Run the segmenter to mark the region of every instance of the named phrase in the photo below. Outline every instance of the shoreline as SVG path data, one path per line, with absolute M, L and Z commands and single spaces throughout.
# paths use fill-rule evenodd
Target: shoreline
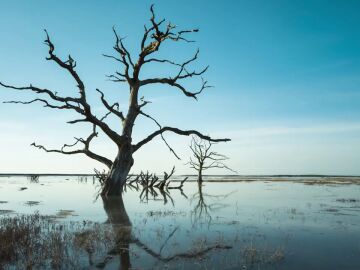
M 360 175 L 341 175 L 333 174 L 335 175 L 329 174 L 274 174 L 258 175 L 254 174 L 254 175 L 249 174 L 239 175 L 224 175 L 218 174 L 220 175 L 203 175 L 203 177 L 216 177 L 237 178 L 235 177 L 244 178 L 251 178 L 249 177 L 264 178 L 276 177 L 283 178 L 294 178 L 298 177 L 313 178 L 322 178 L 326 177 L 339 178 L 360 178 Z M 80 176 L 96 176 L 96 174 L 78 173 L 0 173 L 0 177 L 24 176 Z M 173 175 L 176 177 L 197 177 L 197 174 L 182 174 L 180 175 Z

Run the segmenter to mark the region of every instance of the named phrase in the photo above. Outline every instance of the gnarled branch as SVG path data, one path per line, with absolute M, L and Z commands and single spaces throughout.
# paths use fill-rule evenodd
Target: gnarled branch
M 212 86 L 207 85 L 207 81 L 202 78 L 202 85 L 200 90 L 196 92 L 192 92 L 187 90 L 183 85 L 178 82 L 180 80 L 194 77 L 203 75 L 207 70 L 209 66 L 206 67 L 199 71 L 195 71 L 189 72 L 186 66 L 193 62 L 198 58 L 199 50 L 197 50 L 194 56 L 190 59 L 180 64 L 166 59 L 151 58 L 143 61 L 143 64 L 148 63 L 154 62 L 161 63 L 167 63 L 176 66 L 180 67 L 178 72 L 175 76 L 167 78 L 157 78 L 145 79 L 140 81 L 140 86 L 151 84 L 167 84 L 170 86 L 175 87 L 181 90 L 186 96 L 191 97 L 197 99 L 197 95 L 201 93 L 205 89 Z
M 115 42 L 114 49 L 120 56 L 121 57 L 116 57 L 111 55 L 103 54 L 104 57 L 110 58 L 115 60 L 123 64 L 125 68 L 124 69 L 124 74 L 120 73 L 116 73 L 125 79 L 120 79 L 118 76 L 114 75 L 107 76 L 114 81 L 120 82 L 124 82 L 127 81 L 131 86 L 132 82 L 132 78 L 131 80 L 129 73 L 130 69 L 130 65 L 134 70 L 135 67 L 130 54 L 123 43 L 124 38 L 120 38 L 117 32 L 116 31 L 115 27 L 113 27 L 113 32 L 115 36 Z
M 178 83 L 172 78 L 154 78 L 152 79 L 147 79 L 140 82 L 140 84 L 141 86 L 149 84 L 158 84 L 156 83 L 163 84 L 167 84 L 175 87 L 182 91 L 186 96 L 191 97 L 195 99 L 197 99 L 197 95 L 199 95 L 204 89 L 212 87 L 208 85 L 207 86 L 207 81 L 203 80 L 202 79 L 202 84 L 201 88 L 197 92 L 193 92 L 187 91 L 185 87 L 182 85 Z
M 104 93 L 98 89 L 95 90 L 100 93 L 101 97 L 101 100 L 103 104 L 109 111 L 110 112 L 114 114 L 120 118 L 122 122 L 125 121 L 125 117 L 124 117 L 123 113 L 116 109 L 115 109 L 116 107 L 119 108 L 119 104 L 118 103 L 114 103 L 114 104 L 110 106 L 108 102 L 105 100 Z
M 133 146 L 133 152 L 137 151 L 137 150 L 145 144 L 149 142 L 157 136 L 162 134 L 167 131 L 175 133 L 179 135 L 188 136 L 192 135 L 196 135 L 201 138 L 207 141 L 216 142 L 226 142 L 231 140 L 227 138 L 221 139 L 214 139 L 209 136 L 205 135 L 204 135 L 198 131 L 194 130 L 181 130 L 177 128 L 171 127 L 162 127 L 162 128 L 154 132 L 144 139 Z
M 5 84 L 0 81 L 0 85 L 6 88 L 17 90 L 29 90 L 37 94 L 45 94 L 50 100 L 62 103 L 62 105 L 57 105 L 51 104 L 48 100 L 39 98 L 29 101 L 11 101 L 7 103 L 28 104 L 36 102 L 42 102 L 45 107 L 49 107 L 55 109 L 71 109 L 85 117 L 80 120 L 68 121 L 72 124 L 80 122 L 89 122 L 99 127 L 111 139 L 118 145 L 122 143 L 123 137 L 110 128 L 106 123 L 91 113 L 91 108 L 86 99 L 85 86 L 78 74 L 75 70 L 76 64 L 75 60 L 69 55 L 68 60 L 64 61 L 62 60 L 54 54 L 55 47 L 51 40 L 47 31 L 45 29 L 46 36 L 45 43 L 49 49 L 49 56 L 45 59 L 54 61 L 62 68 L 68 71 L 77 83 L 79 89 L 80 97 L 61 97 L 55 92 L 48 89 L 44 89 L 31 85 L 23 87 L 18 87 Z
M 163 134 L 160 134 L 161 137 L 163 141 L 169 149 L 171 153 L 173 153 L 174 156 L 179 160 L 180 160 L 180 158 L 175 151 L 169 144 L 164 137 Z M 159 128 L 160 130 L 162 127 L 156 119 L 140 110 L 139 109 L 139 113 L 144 116 L 152 120 Z M 142 103 L 145 104 L 146 104 L 146 102 Z
M 85 87 L 77 72 L 76 72 L 74 68 L 76 67 L 76 61 L 69 55 L 67 61 L 63 61 L 54 54 L 55 47 L 53 43 L 51 41 L 48 33 L 46 29 L 44 29 L 46 36 L 44 43 L 48 45 L 49 49 L 49 56 L 45 59 L 55 61 L 58 65 L 68 71 L 75 80 L 77 82 L 79 90 L 80 90 L 80 99 L 84 100 L 85 102 L 86 98 Z
M 23 91 L 28 90 L 29 90 L 37 94 L 46 94 L 47 97 L 55 101 L 66 103 L 68 103 L 72 102 L 76 104 L 80 104 L 81 100 L 79 98 L 67 97 L 62 97 L 57 94 L 57 92 L 52 91 L 48 89 L 42 89 L 38 87 L 36 87 L 30 84 L 29 86 L 22 87 L 18 87 L 10 85 L 5 84 L 1 82 L 0 81 L 0 85 L 6 88 Z M 82 109 L 78 106 L 73 106 L 76 107 L 79 109 Z
M 96 124 L 95 126 L 94 124 L 92 133 L 85 139 L 81 138 L 76 138 L 75 136 L 75 142 L 72 144 L 65 144 L 60 148 L 62 149 L 49 149 L 42 145 L 39 145 L 34 142 L 30 145 L 50 153 L 59 153 L 68 155 L 77 154 L 84 154 L 91 158 L 100 162 L 107 166 L 110 169 L 112 165 L 112 161 L 107 158 L 95 153 L 89 149 L 91 141 L 96 137 L 97 137 L 98 133 L 96 131 Z M 81 143 L 85 146 L 84 147 L 83 149 L 71 150 L 66 150 L 77 145 L 79 144 L 77 143 Z

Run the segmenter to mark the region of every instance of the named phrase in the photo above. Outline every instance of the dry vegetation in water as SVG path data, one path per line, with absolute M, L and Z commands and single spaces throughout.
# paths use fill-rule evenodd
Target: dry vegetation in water
M 0 250 L 0 269 L 14 268 L 19 269 L 78 269 L 87 265 L 87 260 L 91 261 L 93 256 L 105 252 L 112 243 L 111 231 L 108 227 L 89 222 L 60 224 L 62 223 L 54 223 L 52 218 L 36 213 L 32 215 L 19 215 L 11 217 L 7 216 L 0 219 L 0 237 L 1 241 Z
M 131 227 L 125 226 L 116 226 L 109 224 L 104 224 L 82 221 L 84 222 L 77 222 L 57 223 L 53 216 L 44 216 L 37 213 L 30 215 L 25 215 L 5 216 L 0 219 L 0 237 L 1 241 L 0 250 L 0 269 L 74 269 L 105 268 L 108 262 L 119 256 L 121 260 L 128 260 L 130 255 L 129 250 L 129 244 L 134 244 L 155 259 L 164 263 L 179 259 L 193 259 L 197 260 L 213 250 L 218 250 L 231 249 L 231 247 L 217 242 L 214 244 L 196 246 L 192 249 L 166 257 L 161 254 L 162 249 L 173 235 L 176 230 L 167 236 L 159 253 L 153 250 L 139 240 L 131 235 Z
M 261 248 L 254 246 L 252 243 L 242 248 L 244 249 L 241 250 L 243 261 L 243 269 L 260 269 L 261 265 L 275 264 L 279 263 L 283 260 L 285 259 L 285 254 L 284 249 L 280 247 L 275 249 L 267 248 Z

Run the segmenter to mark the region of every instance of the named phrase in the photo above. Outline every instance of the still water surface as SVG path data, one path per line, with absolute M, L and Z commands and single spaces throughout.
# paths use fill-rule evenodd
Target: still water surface
M 123 264 L 121 255 L 106 262 L 105 269 L 119 269 L 119 265 L 125 267 L 130 265 L 135 269 L 321 269 L 360 269 L 360 185 L 331 183 L 323 184 L 306 184 L 295 181 L 277 181 L 272 178 L 261 178 L 257 181 L 227 182 L 205 182 L 201 187 L 195 182 L 186 182 L 182 191 L 175 189 L 169 191 L 165 201 L 159 192 L 157 197 L 149 196 L 140 198 L 140 191 L 128 189 L 123 197 L 123 206 L 121 201 L 105 201 L 96 197 L 98 187 L 91 177 L 86 178 L 72 177 L 40 177 L 36 182 L 24 177 L 0 177 L 0 218 L 6 215 L 31 214 L 37 211 L 43 215 L 55 216 L 58 223 L 92 221 L 102 224 L 131 223 L 131 237 L 136 240 L 128 244 L 130 262 Z M 213 177 L 212 180 L 221 180 L 221 177 Z

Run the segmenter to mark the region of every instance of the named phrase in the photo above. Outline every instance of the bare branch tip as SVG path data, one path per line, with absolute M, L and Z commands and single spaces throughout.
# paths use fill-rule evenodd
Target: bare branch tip
M 49 39 L 49 35 L 47 29 L 43 29 L 46 35 L 47 39 L 48 41 Z

